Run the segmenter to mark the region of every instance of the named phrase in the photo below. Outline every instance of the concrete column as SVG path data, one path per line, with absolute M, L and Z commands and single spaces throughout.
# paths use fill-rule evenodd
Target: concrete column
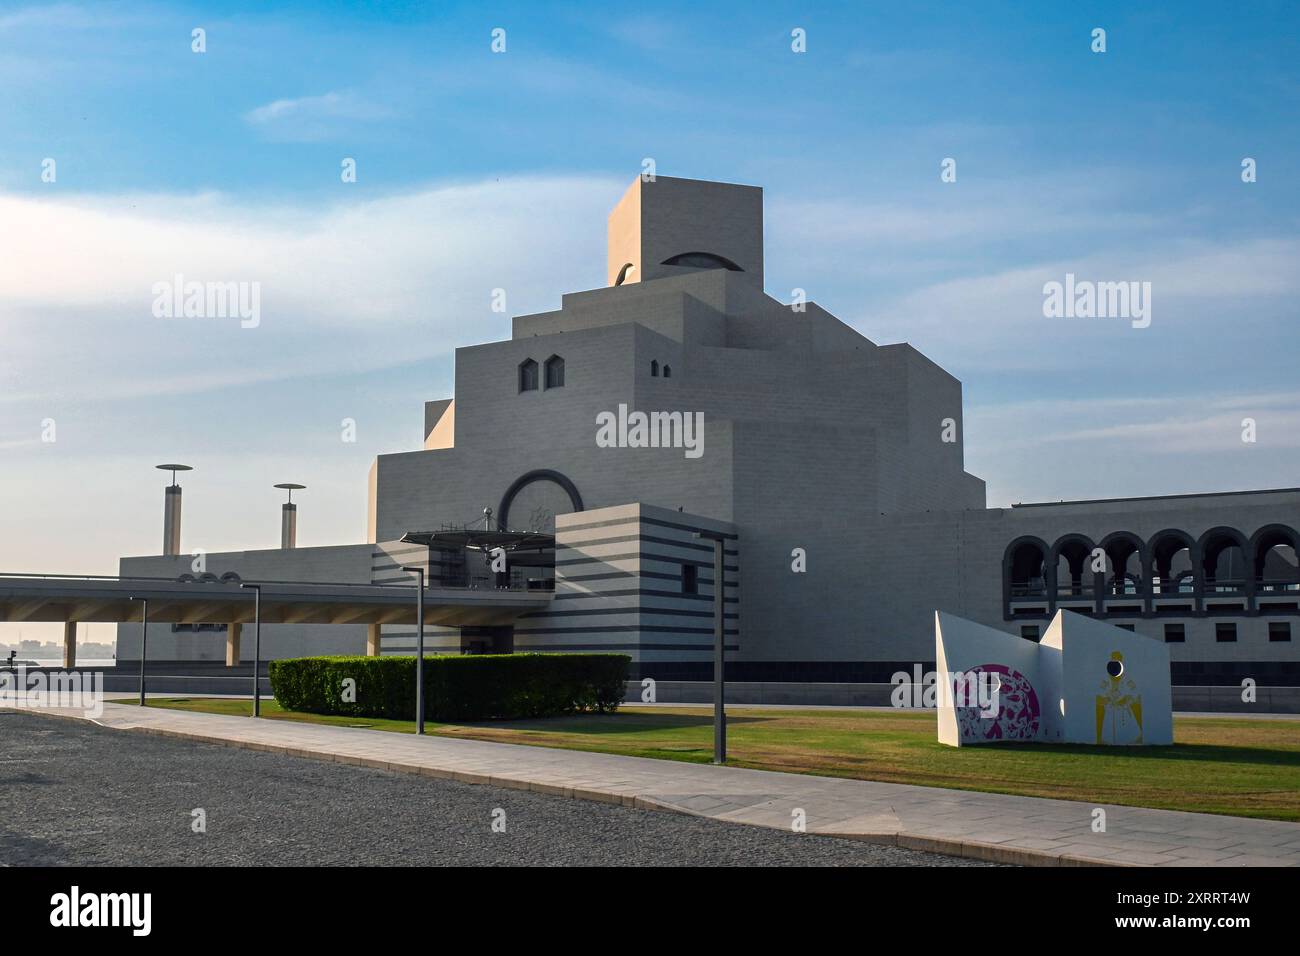
M 296 504 L 286 503 L 282 506 L 282 526 L 281 549 L 294 549 L 296 545 L 296 534 L 297 512 Z
M 66 621 L 64 627 L 63 666 L 67 670 L 76 666 L 76 634 L 77 624 L 73 621 Z
M 164 529 L 163 554 L 170 556 L 180 554 L 181 515 L 182 491 L 180 486 L 174 484 L 166 487 L 165 494 Z
M 367 640 L 367 656 L 381 656 L 381 625 L 375 624 L 368 625 Z
M 229 623 L 226 629 L 226 667 L 233 667 L 238 666 L 240 662 L 240 650 L 242 625 L 238 623 Z

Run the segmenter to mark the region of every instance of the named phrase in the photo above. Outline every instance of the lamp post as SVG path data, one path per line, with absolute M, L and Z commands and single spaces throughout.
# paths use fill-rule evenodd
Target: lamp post
M 714 544 L 714 722 L 714 764 L 726 764 L 726 721 L 724 695 L 725 691 L 724 666 L 724 605 L 725 589 L 724 544 L 726 536 L 719 532 L 703 530 L 695 533 L 696 538 L 711 540 Z
M 139 706 L 146 706 L 145 662 L 147 653 L 147 632 L 148 598 L 141 598 L 143 607 L 142 616 L 142 632 L 141 655 L 139 677 Z M 137 600 L 133 595 L 128 599 L 132 601 Z
M 417 645 L 416 668 L 416 735 L 424 735 L 425 729 L 424 683 L 423 677 L 424 663 L 424 608 L 425 568 L 405 566 L 402 570 L 414 573 L 418 576 L 417 609 Z
M 255 597 L 254 665 L 253 670 L 253 718 L 260 717 L 260 595 L 262 586 L 260 584 L 242 583 L 241 588 L 254 590 Z
M 292 501 L 292 494 L 294 490 L 304 490 L 307 486 L 297 483 L 286 482 L 277 484 L 273 487 L 288 491 L 288 499 L 282 507 L 281 549 L 296 549 L 296 535 L 297 515 L 296 506 Z
M 181 508 L 181 500 L 182 490 L 176 480 L 176 472 L 187 472 L 193 470 L 191 466 L 177 463 L 169 463 L 156 465 L 156 469 L 171 471 L 172 482 L 165 490 L 164 531 L 163 555 L 174 556 L 180 554 Z

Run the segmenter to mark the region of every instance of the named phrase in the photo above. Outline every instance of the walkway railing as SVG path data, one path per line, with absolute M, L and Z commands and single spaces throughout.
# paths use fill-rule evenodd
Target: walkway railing
M 0 581 L 46 580 L 51 581 L 159 584 L 214 585 L 238 588 L 241 583 L 252 583 L 300 588 L 408 589 L 417 585 L 417 579 L 413 574 L 407 583 L 328 582 L 234 577 L 220 577 L 210 572 L 199 575 L 187 573 L 175 577 L 111 575 L 83 575 L 35 572 L 0 572 Z M 494 574 L 464 574 L 441 580 L 430 580 L 426 586 L 430 589 L 468 590 L 554 590 L 554 579 L 525 578 L 521 571 L 512 571 L 509 584 L 504 586 L 498 584 Z

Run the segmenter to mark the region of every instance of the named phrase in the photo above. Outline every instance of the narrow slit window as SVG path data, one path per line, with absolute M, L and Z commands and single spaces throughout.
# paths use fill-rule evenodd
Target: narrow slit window
M 687 594 L 698 594 L 698 566 L 687 564 L 682 566 L 682 593 Z

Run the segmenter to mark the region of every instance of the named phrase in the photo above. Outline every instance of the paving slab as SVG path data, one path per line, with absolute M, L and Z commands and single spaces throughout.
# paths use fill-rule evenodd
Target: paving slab
M 788 829 L 802 809 L 808 832 L 882 842 L 993 861 L 1035 865 L 1300 866 L 1300 824 L 1295 823 L 814 776 L 465 739 L 208 714 L 106 703 L 95 722 L 109 728 L 271 751 L 479 783 L 544 790 L 578 798 Z M 1099 805 L 1106 809 L 1106 833 L 1092 832 L 1092 811 Z M 81 710 L 38 710 L 53 716 L 88 719 Z

